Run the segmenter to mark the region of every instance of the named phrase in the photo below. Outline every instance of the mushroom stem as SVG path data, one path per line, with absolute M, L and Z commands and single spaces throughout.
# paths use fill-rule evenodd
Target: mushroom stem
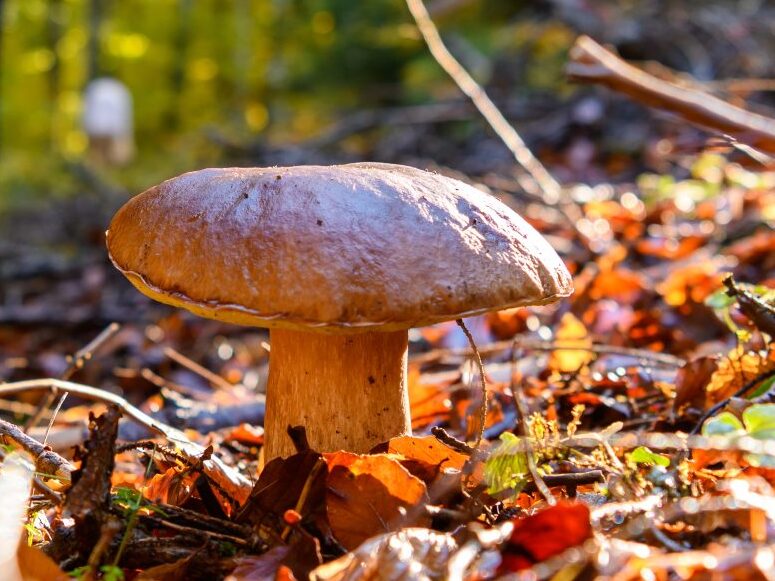
M 320 452 L 343 450 L 365 453 L 377 444 L 399 435 L 412 433 L 406 380 L 408 331 L 337 334 L 311 333 L 274 328 L 270 332 L 271 349 L 265 424 L 265 461 L 295 453 L 294 447 L 286 432 L 288 426 L 304 425 L 310 446 Z

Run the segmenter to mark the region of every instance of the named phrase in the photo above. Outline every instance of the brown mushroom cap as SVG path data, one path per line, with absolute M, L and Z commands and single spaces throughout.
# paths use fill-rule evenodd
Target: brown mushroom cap
M 112 261 L 141 291 L 159 301 L 184 308 L 205 317 L 256 326 L 347 332 L 403 329 L 510 307 L 548 303 L 572 293 L 572 280 L 560 258 L 540 234 L 503 203 L 462 182 L 429 172 L 399 165 L 362 163 L 336 166 L 206 169 L 175 177 L 133 198 L 116 214 L 106 235 Z

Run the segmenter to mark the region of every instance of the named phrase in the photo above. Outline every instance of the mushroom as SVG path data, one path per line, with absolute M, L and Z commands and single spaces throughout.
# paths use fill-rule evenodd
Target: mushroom
M 411 433 L 407 381 L 408 329 L 510 307 L 546 304 L 572 293 L 572 279 L 560 258 L 541 235 L 505 204 L 469 185 L 438 174 L 404 166 L 373 162 L 333 166 L 207 169 L 177 176 L 131 199 L 115 215 L 106 236 L 112 263 L 143 293 L 161 302 L 187 309 L 197 315 L 228 322 L 269 328 L 271 349 L 265 424 L 265 461 L 295 452 L 286 432 L 288 425 L 304 425 L 310 445 L 318 451 L 346 450 L 363 453 L 394 436 Z

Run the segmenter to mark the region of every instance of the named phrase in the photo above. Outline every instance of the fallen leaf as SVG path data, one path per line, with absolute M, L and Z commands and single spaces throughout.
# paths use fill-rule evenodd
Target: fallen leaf
M 151 567 L 145 570 L 137 577 L 137 581 L 184 581 L 190 578 L 190 573 L 187 566 L 191 563 L 192 556 L 188 556 L 171 563 L 167 563 Z
M 390 440 L 388 444 L 388 453 L 401 455 L 408 459 L 424 462 L 440 468 L 450 468 L 461 469 L 468 459 L 466 455 L 456 451 L 443 443 L 433 436 L 418 437 L 410 436 L 400 436 Z
M 707 405 L 706 389 L 710 383 L 713 375 L 719 368 L 719 358 L 715 356 L 706 356 L 687 362 L 677 373 L 675 382 L 676 388 L 676 394 L 673 404 L 674 411 L 678 412 L 687 404 L 702 410 L 706 409 Z
M 434 580 L 447 578 L 447 567 L 450 557 L 458 548 L 453 536 L 424 528 L 408 528 L 400 531 L 386 534 L 367 540 L 352 552 L 316 568 L 310 575 L 311 581 L 386 581 L 412 579 Z
M 143 496 L 150 501 L 154 503 L 169 504 L 175 506 L 179 506 L 185 503 L 191 495 L 194 489 L 194 485 L 198 475 L 188 471 L 182 472 L 175 468 L 169 468 L 163 473 L 154 475 L 143 489 Z
M 413 365 L 409 367 L 407 380 L 413 429 L 418 429 L 438 421 L 446 419 L 450 413 L 452 406 L 447 388 L 448 383 L 438 384 L 428 384 L 421 381 L 419 366 Z
M 574 349 L 557 349 L 552 352 L 549 358 L 548 368 L 560 373 L 571 373 L 577 371 L 593 360 L 594 354 L 584 349 L 590 348 L 593 344 L 583 323 L 571 313 L 566 313 L 561 319 L 559 328 L 556 334 L 556 342 L 563 347 L 570 347 Z
M 264 431 L 262 427 L 250 425 L 250 424 L 243 423 L 232 429 L 225 438 L 226 441 L 237 441 L 243 444 L 253 446 L 263 445 L 264 441 Z
M 32 547 L 23 542 L 19 544 L 17 552 L 17 560 L 20 572 L 24 581 L 69 581 L 71 578 L 47 555 L 40 549 L 36 547 Z
M 421 507 L 429 502 L 426 486 L 421 480 L 412 475 L 396 460 L 386 455 L 359 455 L 346 452 L 324 454 L 329 470 L 327 481 L 326 503 L 328 519 L 335 537 L 345 548 L 352 549 L 369 538 L 378 534 L 388 532 L 413 524 L 430 524 Z
M 322 469 L 316 467 L 322 462 L 320 453 L 307 451 L 284 458 L 277 458 L 269 462 L 261 473 L 248 500 L 240 510 L 236 518 L 237 522 L 247 522 L 257 527 L 265 523 L 271 524 L 278 530 L 286 526 L 283 520 L 284 512 L 290 509 L 297 510 L 297 504 L 307 482 L 311 478 L 301 512 L 303 517 L 312 516 L 323 509 L 326 476 L 325 463 L 322 464 Z
M 747 351 L 742 348 L 736 348 L 730 351 L 726 356 L 719 359 L 717 368 L 712 375 L 706 389 L 709 397 L 709 403 L 713 404 L 722 401 L 731 396 L 747 382 L 775 368 L 775 346 L 772 346 L 768 352 L 764 354 L 760 352 Z
M 510 538 L 502 548 L 502 562 L 499 570 L 500 574 L 523 570 L 582 543 L 592 537 L 589 508 L 585 504 L 562 501 L 556 505 L 523 519 L 514 521 L 515 527 Z

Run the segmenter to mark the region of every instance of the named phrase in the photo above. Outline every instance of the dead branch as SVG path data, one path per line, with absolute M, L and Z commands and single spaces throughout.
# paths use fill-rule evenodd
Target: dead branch
M 97 350 L 120 330 L 120 325 L 114 322 L 109 325 L 84 347 L 76 352 L 72 357 L 68 357 L 69 362 L 68 366 L 61 376 L 61 379 L 68 380 L 89 361 Z M 29 432 L 31 428 L 35 427 L 53 404 L 57 398 L 58 394 L 57 390 L 53 390 L 38 406 L 34 414 L 29 418 L 25 424 L 25 432 Z M 56 413 L 50 414 L 48 427 L 44 441 L 45 442 L 54 420 Z M 67 395 L 66 392 L 62 394 L 56 407 L 57 413 Z
M 88 400 L 101 402 L 117 406 L 127 418 L 163 436 L 175 444 L 181 453 L 186 456 L 193 462 L 205 453 L 205 448 L 189 440 L 182 432 L 163 423 L 146 414 L 119 396 L 104 390 L 68 381 L 47 378 L 45 379 L 31 380 L 0 384 L 0 397 L 26 391 L 38 391 L 56 389 L 67 391 L 72 394 Z M 203 472 L 231 497 L 240 503 L 247 499 L 252 486 L 249 480 L 214 456 L 203 462 Z
M 532 153 L 516 131 L 505 118 L 484 90 L 447 49 L 422 0 L 406 0 L 409 9 L 432 55 L 438 63 L 453 80 L 463 93 L 467 95 L 495 132 L 513 154 L 516 160 L 532 178 L 542 192 L 542 197 L 546 202 L 555 203 L 560 200 L 561 187 L 536 157 Z M 534 188 L 530 188 L 530 184 L 522 184 L 525 189 L 536 193 Z
M 44 474 L 52 475 L 65 480 L 69 481 L 74 468 L 70 462 L 58 454 L 23 432 L 20 428 L 13 424 L 0 419 L 0 435 L 7 444 L 9 440 L 19 446 L 28 452 L 35 458 L 36 470 Z
M 580 36 L 570 51 L 570 61 L 565 71 L 570 78 L 577 81 L 601 84 L 613 90 L 623 93 L 644 104 L 671 112 L 690 122 L 723 134 L 727 134 L 758 149 L 775 153 L 775 120 L 733 105 L 693 86 L 682 86 L 658 78 L 628 63 L 587 36 Z
M 73 473 L 73 484 L 66 494 L 63 509 L 63 516 L 74 519 L 81 557 L 99 560 L 113 538 L 121 528 L 119 523 L 109 518 L 111 483 L 111 478 L 114 467 L 114 450 L 121 414 L 117 406 L 110 406 L 105 413 L 96 418 L 91 414 L 90 421 L 90 435 L 84 447 L 78 450 L 78 455 L 81 462 L 80 468 Z
M 594 344 L 590 346 L 566 345 L 561 341 L 547 341 L 525 337 L 517 337 L 516 339 L 496 342 L 480 347 L 479 350 L 482 355 L 492 355 L 516 347 L 538 351 L 553 351 L 557 350 L 584 351 L 602 355 L 620 355 L 647 362 L 650 364 L 670 368 L 678 368 L 683 366 L 687 361 L 673 355 L 646 350 L 598 344 Z M 422 364 L 433 362 L 445 356 L 469 356 L 472 352 L 470 348 L 451 348 L 447 349 L 437 349 L 411 357 L 409 363 Z

